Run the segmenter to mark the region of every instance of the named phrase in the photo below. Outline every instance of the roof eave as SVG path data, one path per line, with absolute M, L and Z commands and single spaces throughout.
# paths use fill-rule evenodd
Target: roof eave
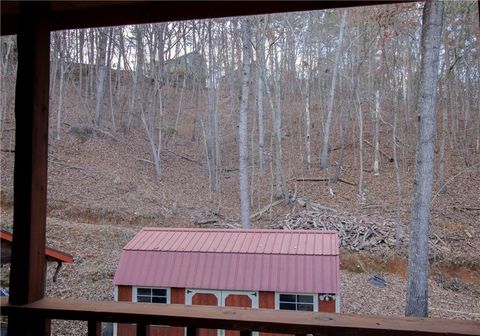
M 359 1 L 349 0 L 351 1 L 155 1 L 59 1 L 50 3 L 50 15 L 48 19 L 51 25 L 51 30 L 77 29 L 81 28 L 137 24 L 194 19 L 266 14 L 271 13 L 327 9 L 360 6 L 388 4 L 403 2 L 417 2 L 413 0 L 393 0 Z M 20 11 L 20 1 L 1 1 L 1 35 L 17 34 Z

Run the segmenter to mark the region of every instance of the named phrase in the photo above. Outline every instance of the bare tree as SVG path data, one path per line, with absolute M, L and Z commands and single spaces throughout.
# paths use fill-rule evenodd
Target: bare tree
M 328 168 L 328 153 L 330 136 L 330 132 L 332 116 L 335 93 L 336 83 L 338 70 L 339 66 L 340 54 L 342 47 L 343 38 L 344 34 L 344 30 L 346 25 L 346 19 L 347 11 L 343 10 L 341 22 L 339 30 L 339 34 L 337 46 L 336 48 L 335 59 L 333 66 L 332 78 L 330 90 L 328 98 L 327 114 L 324 126 L 323 140 L 320 159 L 320 169 L 322 170 Z
M 304 54 L 304 61 L 303 65 L 305 69 L 305 81 L 306 85 L 305 92 L 305 140 L 306 144 L 307 166 L 307 170 L 311 170 L 311 127 L 312 129 L 311 120 L 312 91 L 311 87 L 313 67 L 313 59 L 311 56 L 311 49 L 310 47 L 311 43 L 310 39 L 311 39 L 313 20 L 311 13 L 308 18 L 307 33 L 305 40 Z
M 282 134 L 281 132 L 282 128 L 282 116 L 280 90 L 281 90 L 280 76 L 281 70 L 278 63 L 278 53 L 276 45 L 272 44 L 270 47 L 270 60 L 271 64 L 274 93 L 273 95 L 267 80 L 265 68 L 263 70 L 263 79 L 266 84 L 265 86 L 268 99 L 272 116 L 273 126 L 273 133 L 275 157 L 275 187 L 274 198 L 283 198 L 287 203 L 289 199 L 289 195 L 284 175 L 283 167 Z
M 206 139 L 207 149 L 207 158 L 210 186 L 211 191 L 217 191 L 217 168 L 218 170 L 217 161 L 217 142 L 218 144 L 217 133 L 217 98 L 215 74 L 216 63 L 214 45 L 212 39 L 212 20 L 209 20 L 207 29 L 208 37 L 208 104 L 207 127 L 207 135 Z
M 260 175 L 263 176 L 265 163 L 264 154 L 265 137 L 264 112 L 263 104 L 264 94 L 264 84 L 262 76 L 262 72 L 265 67 L 265 37 L 264 39 L 266 24 L 266 18 L 261 18 L 258 25 L 257 38 L 256 52 L 257 60 L 256 64 L 257 68 L 256 70 L 257 88 L 257 103 L 258 125 L 258 137 L 259 167 Z
M 60 32 L 56 33 L 58 38 L 59 48 L 58 62 L 60 62 L 60 80 L 59 89 L 58 104 L 56 120 L 56 140 L 60 140 L 61 128 L 61 119 L 63 106 L 64 92 L 64 79 L 67 65 L 66 64 L 65 53 L 67 48 L 66 43 L 66 32 L 62 30 L 61 34 Z
M 379 162 L 380 158 L 379 147 L 379 141 L 380 119 L 380 95 L 379 90 L 376 90 L 375 95 L 375 117 L 374 138 L 374 156 L 373 169 L 374 175 L 379 175 Z
M 130 128 L 134 118 L 134 111 L 136 104 L 138 92 L 142 91 L 143 76 L 144 70 L 143 71 L 144 63 L 144 54 L 143 31 L 143 27 L 139 26 L 135 26 L 136 50 L 135 57 L 136 55 L 136 66 L 135 71 L 133 75 L 133 86 L 130 98 L 130 103 L 127 114 L 127 119 L 126 128 L 129 129 Z
M 151 26 L 149 31 L 150 37 L 149 49 L 150 53 L 149 57 L 151 61 L 150 66 L 150 77 L 153 81 L 148 81 L 148 85 L 144 85 L 144 99 L 140 106 L 141 110 L 141 118 L 150 146 L 152 160 L 154 164 L 157 182 L 161 180 L 161 164 L 162 132 L 163 100 L 162 80 L 164 77 L 164 38 L 166 23 L 162 23 Z M 143 46 L 141 49 L 144 50 Z
M 419 126 L 417 133 L 416 164 L 413 196 L 409 251 L 409 265 L 406 309 L 405 316 L 428 316 L 428 269 L 429 227 L 433 173 L 436 121 L 435 114 L 437 95 L 438 69 L 443 19 L 443 1 L 427 0 L 423 10 L 422 36 L 421 41 L 420 85 L 417 108 Z
M 251 38 L 250 23 L 250 19 L 244 19 L 242 22 L 242 36 L 243 52 L 242 87 L 242 91 L 239 116 L 239 153 L 240 185 L 241 207 L 242 228 L 250 228 L 249 216 L 250 218 L 249 199 L 248 176 L 248 166 L 249 162 L 248 157 L 248 136 L 247 132 L 248 112 L 249 85 L 250 73 L 251 51 L 250 42 Z
M 98 28 L 97 31 L 98 46 L 97 61 L 97 75 L 96 82 L 97 86 L 96 97 L 95 123 L 98 128 L 102 129 L 103 127 L 104 119 L 103 115 L 104 109 L 104 104 L 105 82 L 107 69 L 106 67 L 106 63 L 107 43 L 108 37 L 104 28 Z

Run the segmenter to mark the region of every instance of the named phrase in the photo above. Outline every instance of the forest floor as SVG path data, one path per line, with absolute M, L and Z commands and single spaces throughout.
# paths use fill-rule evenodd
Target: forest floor
M 176 134 L 162 151 L 162 180 L 156 181 L 144 132 L 140 126 L 132 128 L 130 132 L 98 131 L 88 127 L 88 114 L 66 114 L 61 140 L 55 140 L 53 126 L 50 133 L 47 237 L 49 244 L 74 256 L 75 264 L 63 266 L 56 284 L 51 281 L 53 268 L 49 268 L 48 294 L 55 297 L 106 300 L 113 300 L 112 282 L 121 249 L 143 226 L 206 227 L 233 227 L 239 224 L 239 175 L 234 137 L 227 131 L 221 147 L 222 168 L 219 172 L 220 189 L 215 193 L 210 192 L 202 138 L 199 131 L 195 136 L 190 128 Z M 394 166 L 389 160 L 391 149 L 387 135 L 382 138 L 383 160 L 379 177 L 371 172 L 371 147 L 365 146 L 364 197 L 358 197 L 355 184 L 358 178 L 358 150 L 353 143 L 347 144 L 341 176 L 345 182 L 329 183 L 301 179 L 331 177 L 333 172 L 306 171 L 302 154 L 298 147 L 301 136 L 293 133 L 284 137 L 284 167 L 289 191 L 295 199 L 307 203 L 305 208 L 298 201 L 291 204 L 276 203 L 272 195 L 272 148 L 266 149 L 267 167 L 264 177 L 260 176 L 256 163 L 252 161 L 251 176 L 252 214 L 268 208 L 251 222 L 254 228 L 284 227 L 295 218 L 313 216 L 319 220 L 346 221 L 359 224 L 370 223 L 393 230 L 395 226 L 397 195 Z M 450 150 L 447 154 L 447 193 L 438 193 L 440 186 L 435 181 L 431 217 L 431 239 L 430 316 L 480 320 L 480 178 L 478 154 L 471 156 L 471 166 L 466 168 L 460 153 Z M 403 316 L 406 286 L 406 252 L 408 239 L 404 238 L 397 247 L 384 243 L 359 250 L 346 246 L 341 251 L 342 312 Z M 13 179 L 13 122 L 6 121 L 2 138 L 1 173 L 1 227 L 12 227 Z M 401 153 L 401 185 L 400 226 L 405 238 L 408 232 L 413 181 L 414 148 Z M 382 290 L 366 282 L 372 275 L 379 275 L 387 281 L 387 287 Z M 81 323 L 67 327 L 59 323 L 57 335 L 67 334 L 60 330 L 82 328 Z M 2 286 L 8 278 L 8 265 L 2 268 Z M 66 100 L 66 111 L 74 111 L 74 101 Z M 339 151 L 331 151 L 333 163 Z M 312 151 L 318 154 L 319 148 L 313 147 Z M 199 224 L 208 221 L 209 225 Z

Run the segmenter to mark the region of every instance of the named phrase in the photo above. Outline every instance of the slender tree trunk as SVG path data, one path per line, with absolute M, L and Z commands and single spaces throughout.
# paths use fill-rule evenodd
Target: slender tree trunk
M 90 27 L 89 32 L 89 38 L 90 46 L 88 49 L 88 54 L 89 58 L 88 65 L 88 84 L 85 89 L 86 89 L 85 98 L 91 97 L 93 93 L 94 83 L 94 69 L 96 69 L 95 64 L 95 52 L 96 48 L 95 41 L 95 36 L 94 29 Z
M 329 96 L 328 97 L 327 114 L 325 123 L 324 128 L 323 140 L 320 158 L 320 169 L 322 170 L 327 168 L 329 164 L 328 161 L 328 153 L 330 136 L 330 132 L 332 116 L 334 100 L 336 84 L 337 76 L 339 65 L 340 55 L 342 47 L 342 44 L 346 22 L 347 11 L 343 10 L 339 33 L 339 37 L 333 67 L 332 79 Z
M 435 136 L 435 114 L 437 95 L 438 69 L 443 17 L 443 2 L 427 0 L 423 10 L 423 18 L 421 43 L 420 84 L 417 109 L 419 124 L 417 138 L 416 162 L 412 208 L 409 251 L 408 282 L 405 316 L 428 316 L 428 269 L 429 225 L 432 190 Z
M 398 249 L 401 240 L 403 236 L 403 229 L 401 223 L 401 212 L 402 196 L 402 192 L 400 174 L 400 169 L 398 160 L 397 149 L 397 131 L 398 109 L 398 100 L 396 99 L 396 95 L 394 92 L 393 113 L 393 125 L 392 138 L 393 156 L 395 171 L 396 182 L 397 194 L 396 215 L 395 220 L 395 244 Z
M 448 129 L 447 131 L 448 115 L 448 110 L 444 105 L 442 108 L 442 132 L 440 140 L 440 152 L 439 175 L 439 184 L 441 187 L 440 192 L 445 193 L 447 189 L 446 184 L 446 167 L 445 169 L 446 163 L 446 140 Z
M 63 105 L 64 87 L 65 61 L 62 59 L 60 59 L 60 82 L 58 104 L 56 122 L 56 140 L 60 140 L 61 136 L 60 137 L 61 129 L 61 120 Z
M 312 89 L 311 88 L 312 74 L 311 76 L 313 70 L 312 57 L 310 57 L 311 51 L 310 45 L 311 43 L 312 20 L 312 16 L 310 14 L 308 20 L 307 35 L 305 41 L 306 47 L 305 45 L 306 52 L 305 50 L 304 62 L 306 73 L 305 80 L 306 84 L 305 93 L 305 139 L 307 162 L 307 170 L 310 171 L 311 169 L 311 104 L 312 100 L 311 93 Z
M 265 66 L 265 41 L 264 34 L 266 25 L 264 22 L 265 19 L 261 19 L 259 27 L 260 33 L 258 37 L 257 50 L 256 74 L 257 84 L 257 102 L 258 124 L 258 134 L 259 140 L 258 144 L 259 160 L 259 167 L 260 175 L 264 176 L 265 167 L 264 150 L 265 141 L 264 120 L 264 110 L 263 106 L 264 90 L 264 84 L 262 76 Z
M 209 60 L 208 76 L 209 80 L 208 95 L 208 105 L 207 128 L 207 159 L 210 184 L 210 188 L 212 192 L 217 190 L 217 165 L 216 158 L 217 160 L 216 150 L 217 136 L 216 131 L 217 127 L 215 126 L 216 116 L 216 101 L 215 72 L 215 59 L 212 40 L 212 23 L 211 19 L 208 23 L 208 42 L 209 50 L 208 54 Z
M 364 197 L 363 176 L 363 116 L 360 96 L 358 90 L 358 78 L 359 74 L 357 74 L 357 80 L 356 78 L 357 83 L 355 86 L 355 102 L 357 114 L 357 118 L 359 131 L 359 138 L 358 142 L 359 146 L 359 175 L 358 182 L 357 195 L 363 198 Z
M 248 111 L 249 86 L 251 53 L 250 44 L 251 37 L 250 28 L 250 20 L 244 19 L 242 23 L 243 64 L 242 75 L 242 91 L 239 116 L 239 153 L 240 161 L 239 165 L 240 175 L 241 216 L 243 228 L 250 228 L 250 224 L 249 220 L 250 216 L 249 199 L 248 174 L 248 166 L 249 162 L 248 157 L 248 136 L 247 131 Z
M 106 59 L 107 43 L 107 37 L 105 29 L 98 29 L 97 32 L 98 43 L 98 47 L 99 51 L 97 55 L 97 85 L 96 104 L 95 121 L 96 125 L 99 129 L 103 129 L 104 117 L 103 118 L 104 106 L 105 84 L 106 73 L 107 69 L 105 63 Z
M 143 30 L 139 26 L 135 27 L 136 41 L 136 68 L 133 77 L 133 86 L 131 96 L 130 105 L 127 114 L 127 123 L 126 128 L 130 129 L 134 116 L 134 111 L 136 104 L 138 92 L 141 92 L 141 83 L 143 80 L 144 51 L 143 40 Z
M 283 165 L 282 135 L 281 131 L 282 129 L 282 115 L 280 94 L 281 86 L 281 75 L 282 71 L 278 63 L 278 51 L 274 49 L 271 55 L 271 60 L 273 64 L 274 73 L 273 77 L 274 85 L 274 92 L 275 96 L 273 98 L 269 87 L 270 86 L 266 85 L 267 91 L 269 98 L 272 114 L 274 134 L 275 152 L 275 177 L 276 181 L 275 188 L 275 198 L 283 198 L 287 204 L 289 200 L 289 195 L 285 179 Z M 267 83 L 265 76 L 264 78 L 265 83 Z M 272 102 L 275 97 L 275 104 Z
M 379 176 L 379 163 L 380 159 L 379 146 L 379 139 L 380 117 L 380 94 L 378 89 L 375 93 L 375 118 L 374 139 L 374 154 L 373 171 L 375 176 Z
M 78 52 L 79 70 L 79 75 L 78 79 L 79 83 L 79 87 L 76 102 L 76 108 L 75 110 L 77 115 L 79 113 L 79 109 L 80 101 L 82 93 L 83 81 L 83 63 L 84 61 L 83 56 L 83 52 L 85 40 L 85 30 L 81 29 L 79 30 L 78 31 L 78 49 L 77 54 Z
M 310 79 L 310 75 L 307 75 L 306 83 L 305 106 L 305 124 L 306 132 L 305 136 L 307 161 L 307 170 L 310 171 L 311 169 L 311 96 Z

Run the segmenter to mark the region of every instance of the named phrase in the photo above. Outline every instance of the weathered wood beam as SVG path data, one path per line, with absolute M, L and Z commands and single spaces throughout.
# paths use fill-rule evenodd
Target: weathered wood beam
M 133 24 L 139 24 L 194 19 L 263 14 L 296 11 L 315 10 L 359 6 L 389 4 L 401 2 L 411 2 L 417 0 L 369 0 L 305 1 L 175 1 L 66 1 L 52 2 L 52 30 L 74 29 L 92 27 L 111 26 Z M 1 1 L 2 18 L 1 23 L 1 35 L 15 34 L 18 29 L 18 14 L 19 6 L 18 1 Z
M 45 248 L 47 189 L 48 128 L 49 90 L 50 28 L 48 24 L 49 3 L 41 2 L 26 2 L 20 4 L 19 28 L 17 40 L 18 46 L 18 63 L 15 102 L 16 131 L 15 146 L 13 235 L 10 277 L 10 303 L 22 305 L 33 302 L 44 297 L 46 272 Z M 8 335 L 45 335 L 49 328 L 45 319 L 36 319 L 34 323 L 27 323 L 18 314 L 9 317 Z
M 196 333 L 195 328 L 201 328 L 265 332 L 295 334 L 342 335 L 370 336 L 381 335 L 395 336 L 472 335 L 480 335 L 480 321 L 471 321 L 419 318 L 368 316 L 345 314 L 306 312 L 297 312 L 266 309 L 248 309 L 205 306 L 188 306 L 175 304 L 159 305 L 125 302 L 97 302 L 78 300 L 65 300 L 50 298 L 46 298 L 27 305 L 20 306 L 10 305 L 2 298 L 1 303 L 1 314 L 8 314 L 14 311 L 25 316 L 40 316 L 44 318 L 74 320 L 92 320 L 108 322 L 131 323 L 149 325 L 187 326 L 187 335 L 192 336 Z

